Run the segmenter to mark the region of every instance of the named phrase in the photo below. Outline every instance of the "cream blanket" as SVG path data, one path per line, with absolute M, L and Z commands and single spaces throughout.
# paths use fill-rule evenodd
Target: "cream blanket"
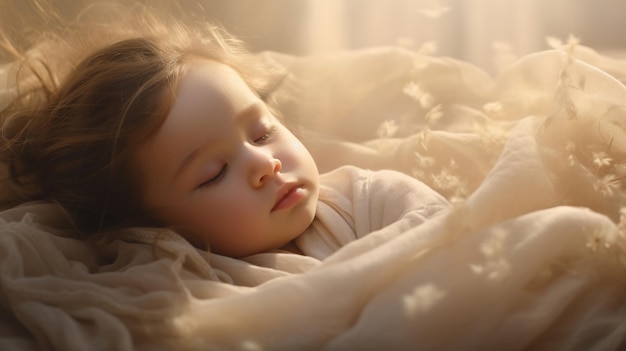
M 626 72 L 626 63 L 603 57 L 587 48 L 571 45 L 558 50 L 535 53 L 517 60 L 493 78 L 468 63 L 395 49 L 382 48 L 313 58 L 299 58 L 270 54 L 266 56 L 293 72 L 297 90 L 291 99 L 276 95 L 276 104 L 288 116 L 298 116 L 303 136 L 324 171 L 345 163 L 371 168 L 393 168 L 415 176 L 451 199 L 453 206 L 420 225 L 397 233 L 392 226 L 354 241 L 324 260 L 284 253 L 267 253 L 236 260 L 196 250 L 174 234 L 163 230 L 137 229 L 120 232 L 120 240 L 86 243 L 66 236 L 64 214 L 49 204 L 32 204 L 1 212 L 0 241 L 0 349 L 129 350 L 618 350 L 626 348 L 626 220 L 624 182 L 626 171 L 626 89 L 619 81 Z

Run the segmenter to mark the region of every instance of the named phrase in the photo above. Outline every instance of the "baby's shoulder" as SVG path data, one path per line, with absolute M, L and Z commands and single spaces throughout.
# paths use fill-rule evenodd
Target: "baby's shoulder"
M 350 165 L 346 165 L 325 173 L 320 176 L 320 183 L 324 186 L 341 189 L 359 187 L 368 188 L 372 187 L 380 192 L 387 188 L 397 190 L 401 188 L 414 187 L 422 188 L 427 186 L 417 179 L 401 172 L 388 169 L 374 170 L 361 168 Z

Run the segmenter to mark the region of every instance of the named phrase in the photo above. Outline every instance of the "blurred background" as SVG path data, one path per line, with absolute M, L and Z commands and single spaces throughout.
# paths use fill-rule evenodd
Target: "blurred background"
M 439 55 L 450 56 L 472 62 L 488 70 L 494 69 L 501 60 L 548 48 L 546 37 L 552 37 L 565 42 L 570 34 L 579 39 L 581 43 L 603 52 L 619 55 L 626 51 L 626 22 L 623 18 L 626 11 L 626 1 L 618 0 L 343 0 L 118 0 L 124 3 L 138 1 L 163 8 L 167 11 L 188 11 L 220 23 L 248 43 L 254 51 L 272 50 L 299 55 L 383 45 L 398 45 Z M 89 0 L 0 0 L 0 25 L 18 35 L 28 35 L 20 32 L 29 25 L 37 24 L 37 12 L 46 11 L 47 5 L 57 8 L 61 16 L 72 17 L 85 5 L 96 1 Z

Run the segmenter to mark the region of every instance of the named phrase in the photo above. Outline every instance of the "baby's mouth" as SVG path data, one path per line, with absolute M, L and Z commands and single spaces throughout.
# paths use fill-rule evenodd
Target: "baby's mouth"
M 292 183 L 288 183 L 280 187 L 277 193 L 275 204 L 271 210 L 272 212 L 292 207 L 304 197 L 305 193 L 303 186 Z

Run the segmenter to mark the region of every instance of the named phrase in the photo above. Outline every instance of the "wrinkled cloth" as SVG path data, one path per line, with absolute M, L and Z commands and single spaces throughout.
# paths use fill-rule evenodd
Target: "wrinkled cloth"
M 294 240 L 297 247 L 304 255 L 323 260 L 347 244 L 379 230 L 384 230 L 388 233 L 399 233 L 417 226 L 448 206 L 447 200 L 424 184 L 402 173 L 388 170 L 373 171 L 365 170 L 351 166 L 344 166 L 320 176 L 320 191 L 316 214 L 312 224 L 304 233 Z
M 302 128 L 300 134 L 325 172 L 345 163 L 368 169 L 394 169 L 416 178 L 448 199 L 452 205 L 414 226 L 385 226 L 345 245 L 323 259 L 281 252 L 265 253 L 238 260 L 195 249 L 176 234 L 164 229 L 136 228 L 125 230 L 106 240 L 80 241 L 67 232 L 64 213 L 51 204 L 29 204 L 0 213 L 0 349 L 125 350 L 618 350 L 626 348 L 626 222 L 624 182 L 626 153 L 626 89 L 622 83 L 626 63 L 599 55 L 589 48 L 569 45 L 561 49 L 535 53 L 518 59 L 493 77 L 465 62 L 388 48 L 303 58 L 267 53 L 266 58 L 289 69 L 296 90 L 285 97 L 276 96 L 276 107 Z

